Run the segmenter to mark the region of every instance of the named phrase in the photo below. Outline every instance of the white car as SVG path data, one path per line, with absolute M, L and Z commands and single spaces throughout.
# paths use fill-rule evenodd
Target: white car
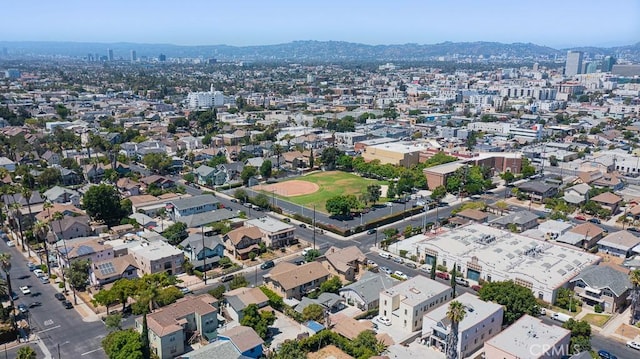
M 22 293 L 22 294 L 27 295 L 31 294 L 31 292 L 28 286 L 22 286 L 19 288 Z
M 12 241 L 8 241 L 7 244 L 8 247 L 14 247 L 15 245 L 16 244 Z
M 640 342 L 632 341 L 627 341 L 626 346 L 630 348 L 637 349 L 635 350 L 640 350 Z
M 38 278 L 42 277 L 43 275 L 44 277 L 44 272 L 40 269 L 35 269 L 34 271 L 33 269 L 33 274 Z
M 407 280 L 408 278 L 408 276 L 401 271 L 395 271 L 393 274 L 398 277 L 402 279 L 403 280 Z
M 391 324 L 391 323 L 390 319 L 384 316 L 379 316 L 381 317 L 377 317 L 377 321 L 382 324 L 386 326 L 390 326 Z

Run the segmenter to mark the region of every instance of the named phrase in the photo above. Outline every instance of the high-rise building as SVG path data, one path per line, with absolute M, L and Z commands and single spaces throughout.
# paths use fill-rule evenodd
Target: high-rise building
M 158 57 L 158 61 L 161 62 L 165 62 L 166 60 L 166 55 L 162 54 L 161 53 Z
M 114 60 L 113 49 L 108 49 L 108 61 L 112 61 Z
M 565 76 L 574 76 L 581 73 L 582 67 L 583 56 L 583 52 L 577 51 L 568 51 L 565 66 Z
M 602 62 L 601 71 L 604 72 L 611 72 L 611 71 L 613 67 L 616 63 L 616 59 L 614 57 L 610 56 L 606 56 L 603 60 Z
M 585 71 L 582 73 L 588 74 L 592 73 L 596 73 L 598 63 L 594 61 L 592 61 L 586 63 Z
M 136 62 L 137 60 L 137 55 L 135 50 L 131 50 L 130 55 L 130 61 L 132 62 Z

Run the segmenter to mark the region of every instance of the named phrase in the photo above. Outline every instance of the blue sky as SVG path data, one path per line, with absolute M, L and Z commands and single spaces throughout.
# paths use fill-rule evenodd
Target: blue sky
M 133 42 L 140 43 L 168 43 L 182 45 L 264 45 L 282 43 L 298 40 L 330 40 L 356 42 L 368 44 L 397 44 L 408 43 L 431 44 L 447 41 L 473 41 L 528 42 L 559 48 L 577 46 L 611 46 L 631 44 L 640 41 L 640 0 L 553 0 L 524 1 L 518 0 L 340 0 L 311 1 L 307 0 L 107 0 L 103 1 L 81 0 L 44 1 L 40 0 L 13 0 L 3 3 L 0 25 L 0 40 L 13 41 Z

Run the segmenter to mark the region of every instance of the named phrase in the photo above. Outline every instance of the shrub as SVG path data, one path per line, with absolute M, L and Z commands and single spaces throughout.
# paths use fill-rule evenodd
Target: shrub
M 58 278 L 59 277 L 55 274 L 51 274 L 50 277 L 50 279 L 54 280 Z
M 597 313 L 601 313 L 605 310 L 603 308 L 600 304 L 596 304 L 594 307 L 594 311 Z
M 406 258 L 408 251 L 409 250 L 400 250 L 399 253 L 400 257 L 405 258 Z
M 58 286 L 60 289 L 64 289 L 64 284 L 65 283 L 61 282 L 59 284 L 58 282 Z

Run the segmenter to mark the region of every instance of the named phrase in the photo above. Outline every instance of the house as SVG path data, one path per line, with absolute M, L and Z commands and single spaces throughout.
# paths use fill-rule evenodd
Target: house
M 51 243 L 55 242 L 58 240 L 68 240 L 80 237 L 86 237 L 92 234 L 93 230 L 89 224 L 89 216 L 65 216 L 59 220 L 55 220 L 50 222 L 51 231 L 47 234 L 47 240 Z
M 379 311 L 380 315 L 390 319 L 394 330 L 409 332 L 413 332 L 421 329 L 424 314 L 429 312 L 444 303 L 453 298 L 452 287 L 420 275 L 414 277 L 399 283 L 393 287 L 380 292 L 379 307 Z
M 486 223 L 489 217 L 487 213 L 479 210 L 473 209 L 466 209 L 457 213 L 455 216 L 465 221 L 469 222 L 482 223 Z
M 167 201 L 166 209 L 172 219 L 177 220 L 181 217 L 200 213 L 209 212 L 219 208 L 220 203 L 214 195 L 210 194 L 203 194 L 194 196 L 172 199 Z
M 597 242 L 604 237 L 605 233 L 604 229 L 590 222 L 585 222 L 571 229 L 564 235 L 557 238 L 557 241 L 573 245 L 585 249 L 589 249 L 596 245 Z
M 116 183 L 117 189 L 122 193 L 127 196 L 136 196 L 141 194 L 141 190 L 142 184 L 129 178 L 126 177 L 118 179 Z
M 325 312 L 335 313 L 343 309 L 344 309 L 344 299 L 340 296 L 336 294 L 332 293 L 325 293 L 320 294 L 317 299 L 313 299 L 306 296 L 302 298 L 302 299 L 293 309 L 301 315 L 302 315 L 305 308 L 313 304 L 321 306 Z
M 84 174 L 87 181 L 91 183 L 96 183 L 100 181 L 104 177 L 105 173 L 105 169 L 104 165 L 100 163 L 96 164 L 93 163 L 82 166 L 82 170 Z
M 56 153 L 49 150 L 48 150 L 40 157 L 50 165 L 59 165 L 61 161 L 61 159 L 60 155 Z
M 227 340 L 231 342 L 241 354 L 250 358 L 258 358 L 263 356 L 263 346 L 264 342 L 255 331 L 255 330 L 249 327 L 240 325 L 227 330 L 225 332 L 218 335 L 219 340 L 223 341 Z
M 215 168 L 219 171 L 216 174 L 216 185 L 230 182 L 238 180 L 244 168 L 244 164 L 241 162 L 232 162 L 230 163 L 220 164 Z M 224 182 L 218 184 L 217 181 L 222 179 L 224 176 Z
M 585 183 L 581 183 L 576 185 L 575 185 L 564 190 L 564 194 L 563 199 L 567 202 L 575 205 L 579 205 L 585 202 L 588 193 L 592 187 Z
M 218 310 L 214 305 L 217 301 L 214 297 L 208 294 L 196 296 L 185 296 L 174 303 L 156 310 L 152 313 L 147 315 L 147 319 L 149 342 L 153 353 L 161 359 L 171 359 L 184 353 L 186 345 L 198 337 L 210 340 L 215 338 L 215 333 L 218 327 Z M 135 319 L 136 330 L 141 333 L 143 328 L 141 316 Z
M 294 298 L 300 300 L 303 296 L 319 287 L 321 283 L 327 280 L 330 275 L 329 271 L 318 262 L 311 262 L 298 266 L 292 263 L 282 262 L 276 265 L 269 273 L 264 276 L 265 285 L 283 298 Z
M 539 181 L 530 181 L 525 183 L 524 183 L 517 186 L 520 192 L 534 202 L 543 203 L 545 199 L 554 197 L 558 192 L 558 186 L 554 184 L 547 183 Z
M 66 243 L 60 244 L 56 248 L 62 263 L 67 266 L 75 261 L 88 260 L 92 263 L 96 262 L 100 262 L 114 258 L 114 251 L 110 244 L 105 244 L 104 238 L 99 237 L 86 237 L 82 238 L 77 238 L 73 240 L 67 240 Z
M 235 321 L 240 322 L 244 316 L 243 312 L 246 307 L 254 303 L 259 308 L 265 308 L 269 303 L 269 299 L 259 288 L 255 287 L 252 288 L 242 287 L 224 293 L 224 298 L 227 304 L 226 311 L 230 318 Z
M 157 175 L 149 175 L 151 176 L 144 177 L 140 179 L 140 183 L 146 186 L 147 189 L 152 186 L 161 189 L 167 189 L 175 187 L 175 182 L 169 178 L 163 176 Z
M 489 223 L 491 226 L 503 229 L 508 229 L 514 225 L 517 232 L 522 232 L 529 229 L 536 227 L 538 224 L 538 216 L 537 214 L 524 210 L 518 212 L 514 212 L 494 220 Z
M 44 197 L 51 203 L 70 203 L 76 206 L 80 206 L 81 194 L 74 190 L 58 186 L 54 186 L 48 190 L 43 193 Z
M 351 341 L 356 339 L 360 333 L 368 330 L 370 331 L 374 331 L 374 327 L 372 321 L 359 321 L 344 314 L 338 312 L 338 314 L 331 316 L 330 319 L 333 326 L 331 330 Z
M 196 182 L 200 185 L 210 185 L 214 184 L 214 180 L 216 172 L 217 172 L 216 168 L 211 167 L 206 165 L 202 165 L 197 168 L 193 171 L 196 177 Z
M 262 234 L 262 239 L 266 246 L 270 248 L 279 248 L 287 246 L 291 244 L 298 243 L 294 236 L 294 226 L 271 217 L 261 217 L 263 218 L 252 219 L 245 222 L 245 226 L 258 228 Z
M 97 262 L 92 262 L 91 267 L 90 280 L 93 285 L 102 286 L 106 284 L 114 282 L 122 278 L 131 279 L 138 278 L 138 266 L 132 255 L 126 255 L 112 258 Z
M 178 217 L 175 222 L 181 222 L 187 225 L 188 228 L 199 228 L 209 224 L 221 222 L 229 220 L 238 217 L 238 213 L 234 211 L 231 211 L 220 209 L 217 210 Z
M 571 331 L 556 325 L 550 324 L 546 324 L 540 319 L 525 314 L 520 319 L 497 335 L 485 342 L 484 347 L 484 354 L 486 358 L 516 359 L 520 358 L 537 359 L 556 358 L 569 353 Z
M 484 342 L 500 333 L 504 312 L 503 307 L 497 303 L 483 301 L 473 294 L 465 293 L 455 299 L 463 305 L 466 314 L 463 319 L 458 325 L 457 353 L 459 358 L 467 358 L 483 347 Z M 435 348 L 442 353 L 446 353 L 448 349 L 448 337 L 451 333 L 451 322 L 446 315 L 449 309 L 448 303 L 444 303 L 435 309 L 423 315 L 422 340 L 428 346 Z
M 377 308 L 379 304 L 379 293 L 382 291 L 390 288 L 398 283 L 398 281 L 386 275 L 366 271 L 359 280 L 355 282 L 343 287 L 339 290 L 339 294 L 345 299 L 347 303 L 357 306 L 360 310 L 365 311 L 371 310 Z
M 64 204 L 54 203 L 51 207 L 44 210 L 36 215 L 35 218 L 38 221 L 44 222 L 48 222 L 54 217 L 55 213 L 59 213 L 65 216 L 81 216 L 86 214 L 83 211 L 72 204 Z M 54 230 L 58 230 L 58 228 L 54 228 Z
M 625 308 L 633 286 L 629 279 L 628 274 L 607 265 L 594 265 L 585 268 L 574 278 L 570 282 L 573 286 L 573 290 L 577 293 L 584 303 L 591 306 L 600 305 L 604 312 L 612 314 Z
M 640 238 L 626 230 L 609 233 L 608 235 L 597 242 L 598 247 L 598 251 L 623 258 L 628 258 L 635 252 L 631 251 L 640 244 Z
M 4 168 L 8 171 L 10 172 L 14 172 L 16 168 L 16 163 L 8 158 L 3 156 L 1 157 L 0 158 L 0 167 Z
M 260 243 L 262 243 L 262 232 L 256 227 L 241 227 L 230 231 L 223 236 L 223 242 L 228 253 L 239 259 L 244 260 L 248 259 L 251 252 L 258 254 L 260 250 Z
M 353 282 L 360 276 L 366 264 L 366 257 L 357 246 L 350 246 L 344 248 L 330 247 L 323 256 L 317 259 L 331 274 L 339 277 L 344 282 Z
M 231 341 L 225 341 L 217 340 L 195 350 L 176 357 L 176 359 L 250 359 L 250 358 L 241 354 Z
M 224 245 L 221 240 L 220 236 L 206 236 L 203 234 L 192 234 L 182 241 L 180 244 L 185 255 L 194 267 L 194 268 L 202 271 L 212 267 L 213 265 L 218 263 L 220 259 L 224 256 Z
M 604 192 L 590 199 L 600 205 L 601 207 L 610 211 L 613 216 L 618 210 L 619 206 L 622 201 L 622 198 L 610 192 Z
M 184 253 L 175 247 L 168 244 L 161 240 L 156 240 L 151 242 L 144 242 L 134 247 L 129 249 L 129 253 L 132 254 L 135 260 L 143 274 L 151 274 L 165 272 L 170 275 L 175 275 L 183 273 Z

